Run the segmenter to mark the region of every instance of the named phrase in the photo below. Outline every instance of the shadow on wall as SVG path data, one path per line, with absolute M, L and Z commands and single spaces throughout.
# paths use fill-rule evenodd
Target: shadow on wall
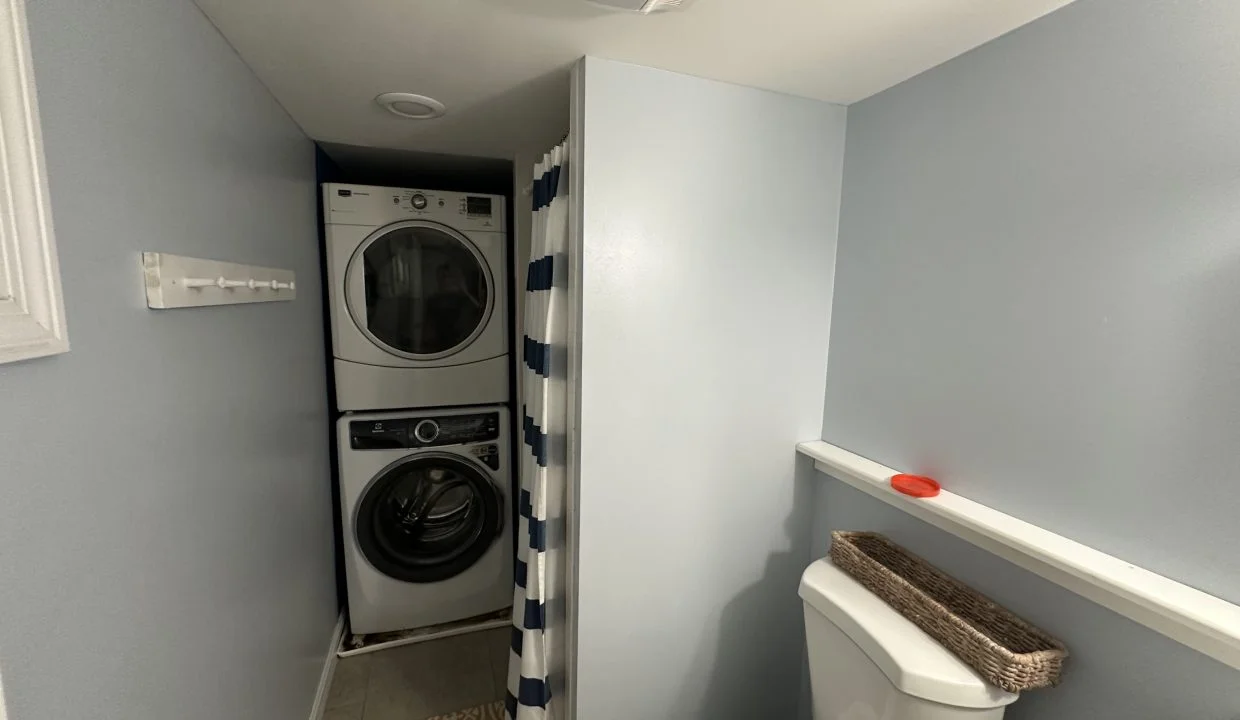
M 771 554 L 766 560 L 761 578 L 741 591 L 722 609 L 715 643 L 706 641 L 698 651 L 698 663 L 704 666 L 706 698 L 683 698 L 685 706 L 670 717 L 709 720 L 754 720 L 758 718 L 785 719 L 796 718 L 801 699 L 804 637 L 801 601 L 797 593 L 800 577 L 811 558 L 809 538 L 816 472 L 808 458 L 797 456 L 791 511 L 783 524 L 789 547 L 787 551 Z M 736 543 L 743 544 L 750 532 L 762 529 L 737 527 L 734 537 Z

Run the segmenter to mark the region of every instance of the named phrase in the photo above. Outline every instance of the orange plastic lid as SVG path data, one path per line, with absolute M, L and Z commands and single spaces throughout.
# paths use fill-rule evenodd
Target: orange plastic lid
M 892 488 L 903 494 L 919 498 L 935 497 L 940 493 L 941 487 L 937 481 L 929 477 L 906 474 L 898 474 L 891 477 L 890 481 Z

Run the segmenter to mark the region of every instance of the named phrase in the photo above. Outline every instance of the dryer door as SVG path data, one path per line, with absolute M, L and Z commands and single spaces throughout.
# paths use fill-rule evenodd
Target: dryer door
M 449 227 L 428 221 L 406 221 L 382 227 L 364 240 L 350 259 L 345 281 L 346 303 L 353 322 L 371 342 L 389 354 L 415 360 L 430 360 L 450 356 L 469 346 L 485 330 L 496 301 L 495 284 L 483 255 L 469 239 Z
M 370 564 L 385 575 L 405 582 L 422 583 L 442 581 L 464 572 L 482 557 L 500 534 L 504 523 L 501 495 L 482 468 L 461 457 L 444 453 L 427 453 L 410 457 L 386 467 L 369 485 L 359 502 L 354 529 L 359 548 Z

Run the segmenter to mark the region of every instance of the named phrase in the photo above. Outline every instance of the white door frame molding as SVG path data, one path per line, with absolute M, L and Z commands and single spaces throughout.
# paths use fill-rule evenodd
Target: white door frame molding
M 26 23 L 25 0 L 0 0 L 0 363 L 39 357 L 69 351 L 58 262 L 52 225 L 34 78 Z

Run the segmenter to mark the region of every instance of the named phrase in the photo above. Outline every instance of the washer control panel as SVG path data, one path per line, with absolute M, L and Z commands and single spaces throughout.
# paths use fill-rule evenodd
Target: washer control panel
M 356 420 L 349 423 L 350 447 L 354 450 L 376 450 L 409 449 L 440 446 L 484 443 L 500 439 L 499 413 L 490 412 L 464 415 L 417 417 L 379 420 Z M 476 456 L 481 448 L 492 447 L 498 466 L 498 445 L 493 444 L 470 449 Z

